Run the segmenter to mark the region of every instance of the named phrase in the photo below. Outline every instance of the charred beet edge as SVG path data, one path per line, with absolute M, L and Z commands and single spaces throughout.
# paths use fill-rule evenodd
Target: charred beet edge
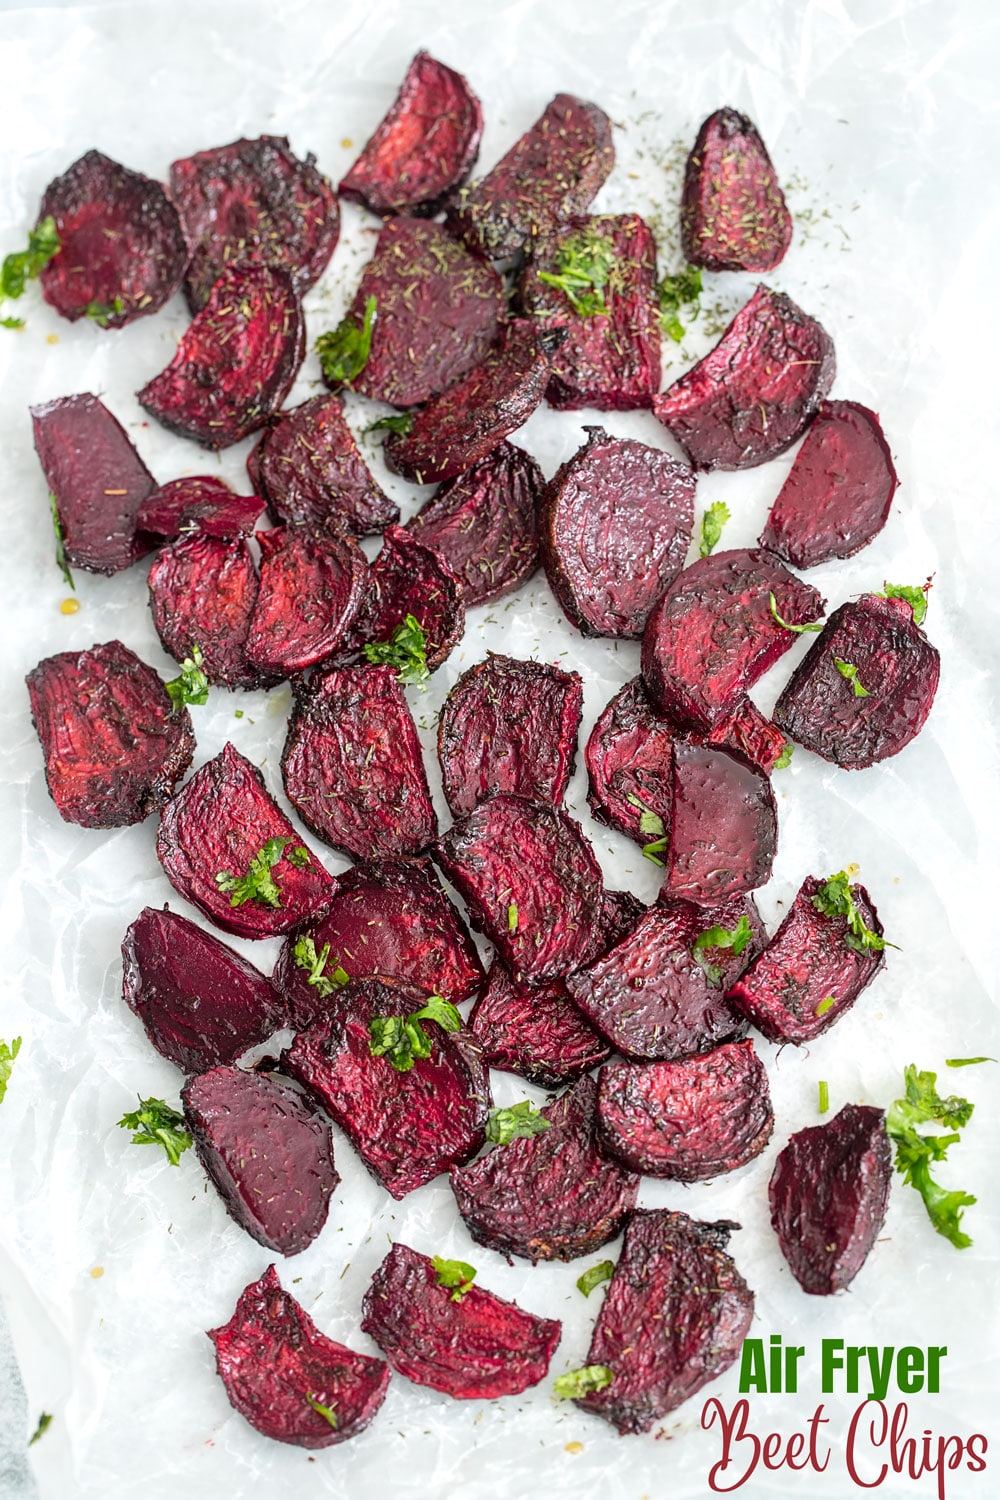
M 514 979 L 499 958 L 494 958 L 485 988 L 469 1016 L 469 1026 L 481 1044 L 485 1059 L 491 1067 L 517 1074 L 544 1088 L 558 1088 L 579 1078 L 607 1059 L 611 1049 L 601 1036 L 590 1026 L 570 997 L 562 979 L 531 987 Z
M 180 662 L 190 656 L 196 644 L 203 654 L 203 670 L 210 683 L 232 688 L 252 689 L 269 685 L 273 681 L 246 657 L 246 641 L 258 593 L 258 578 L 248 544 L 243 537 L 225 540 L 197 533 L 163 548 L 150 569 L 148 580 L 152 618 L 164 650 Z
M 688 263 L 714 270 L 765 272 L 774 269 L 782 260 L 792 239 L 792 220 L 768 152 L 752 120 L 730 108 L 722 108 L 703 122 L 686 166 L 681 212 L 682 250 Z
M 176 710 L 160 676 L 118 640 L 79 653 L 67 652 L 43 659 L 26 675 L 32 717 L 44 754 L 46 783 L 62 819 L 89 828 L 110 828 L 136 824 L 165 806 L 192 761 L 196 742 L 187 708 Z
M 443 664 L 461 639 L 465 629 L 465 608 L 461 583 L 444 556 L 403 528 L 387 526 L 383 546 L 368 573 L 366 591 L 356 621 L 335 661 L 346 666 L 362 659 L 364 644 L 389 641 L 396 629 L 411 615 L 419 622 L 426 639 L 426 667 L 431 673 Z
M 326 533 L 303 526 L 288 526 L 256 534 L 262 553 L 259 591 L 245 643 L 247 659 L 263 672 L 285 677 L 327 660 L 342 643 L 361 606 L 368 564 L 358 544 L 346 534 Z
M 777 726 L 766 718 L 748 697 L 736 702 L 735 706 L 704 735 L 691 731 L 688 736 L 692 742 L 718 746 L 743 755 L 768 775 L 775 767 L 776 763 L 789 748 L 784 735 Z
M 653 711 L 640 676 L 625 684 L 601 713 L 587 742 L 585 754 L 589 782 L 588 801 L 594 818 L 644 845 L 669 833 L 672 752 L 677 731 Z
M 807 1294 L 828 1295 L 847 1287 L 861 1269 L 882 1228 L 887 1209 L 892 1173 L 891 1151 L 882 1110 L 847 1103 L 831 1122 L 796 1132 L 779 1154 L 769 1184 L 770 1217 L 782 1252 L 797 1281 Z
M 704 905 L 717 905 L 763 885 L 769 879 L 778 841 L 777 808 L 769 777 L 743 757 L 726 750 L 677 742 L 673 747 L 670 833 L 665 858 L 664 896 Z
M 302 1307 L 282 1289 L 272 1265 L 262 1278 L 244 1288 L 229 1324 L 208 1332 L 216 1347 L 217 1368 L 232 1406 L 266 1437 L 312 1449 L 330 1446 L 355 1436 L 369 1424 L 383 1400 L 391 1372 L 382 1360 L 353 1352 L 322 1334 Z M 334 1415 L 336 1426 L 316 1408 L 319 1404 Z
M 762 285 L 735 318 L 712 351 L 652 401 L 654 414 L 671 432 L 696 470 L 753 468 L 784 451 L 803 433 L 830 389 L 835 371 L 834 345 L 820 324 L 784 295 Z
M 178 538 L 182 533 L 195 531 L 208 536 L 226 539 L 250 533 L 265 504 L 257 495 L 239 496 L 223 481 L 210 476 L 192 476 L 172 481 L 153 491 L 140 505 L 136 521 L 140 529 L 171 540 Z

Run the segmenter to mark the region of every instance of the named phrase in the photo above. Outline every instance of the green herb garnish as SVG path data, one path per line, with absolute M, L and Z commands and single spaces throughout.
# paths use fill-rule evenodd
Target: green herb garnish
M 334 1411 L 329 1407 L 321 1403 L 310 1393 L 306 1393 L 305 1399 L 312 1409 L 325 1419 L 332 1428 L 336 1429 L 338 1426 L 338 1420 Z
M 888 599 L 901 598 L 910 604 L 913 612 L 913 621 L 918 627 L 923 621 L 927 612 L 928 603 L 926 591 L 919 587 L 900 585 L 891 585 L 887 581 L 884 585 L 883 596 Z
M 627 794 L 626 800 L 640 811 L 639 830 L 640 834 L 647 836 L 652 835 L 657 838 L 662 838 L 665 833 L 665 825 L 661 817 L 643 803 L 633 794 Z
M 518 932 L 519 916 L 517 904 L 512 902 L 507 906 L 507 915 L 508 931 L 512 934 Z
M 969 1101 L 955 1096 L 941 1098 L 936 1092 L 936 1073 L 919 1071 L 911 1064 L 904 1068 L 905 1096 L 892 1104 L 886 1115 L 886 1130 L 896 1149 L 895 1166 L 906 1182 L 920 1193 L 934 1228 L 957 1248 L 967 1248 L 973 1242 L 960 1226 L 963 1209 L 977 1202 L 975 1197 L 959 1190 L 948 1192 L 933 1180 L 931 1173 L 933 1165 L 946 1159 L 948 1148 L 960 1140 L 959 1132 L 968 1122 L 975 1108 Z M 923 1135 L 916 1127 L 924 1123 L 933 1123 L 952 1128 L 952 1133 Z
M 35 1430 L 28 1442 L 29 1447 L 38 1442 L 48 1429 L 53 1420 L 53 1415 L 43 1411 L 40 1417 Z
M 702 955 L 706 949 L 730 949 L 735 956 L 739 956 L 753 939 L 753 933 L 749 918 L 745 914 L 740 917 L 736 928 L 731 930 L 718 925 L 708 928 L 697 937 L 692 948 L 692 954 L 698 964 L 702 967 L 709 982 L 717 985 L 721 983 L 722 973 L 720 968 L 709 963 Z
M 327 998 L 337 990 L 345 986 L 349 981 L 349 975 L 341 966 L 335 965 L 327 975 L 325 971 L 330 952 L 330 943 L 325 944 L 318 955 L 316 951 L 314 940 L 310 936 L 302 935 L 296 939 L 293 949 L 293 956 L 295 963 L 299 968 L 308 971 L 307 983 L 317 989 L 322 998 Z
M 414 422 L 414 415 L 410 410 L 394 415 L 389 415 L 375 421 L 363 429 L 364 435 L 379 431 L 388 431 L 398 435 L 407 436 L 411 432 Z
M 421 1024 L 422 1020 L 433 1020 L 445 1031 L 458 1031 L 461 1026 L 461 1017 L 456 1008 L 440 996 L 430 996 L 422 1008 L 405 1017 L 393 1016 L 377 1016 L 372 1018 L 369 1027 L 369 1050 L 372 1056 L 384 1056 L 397 1071 L 409 1071 L 417 1060 L 431 1056 L 433 1045 L 431 1038 Z
M 700 308 L 700 298 L 702 291 L 702 269 L 689 266 L 677 275 L 664 277 L 657 285 L 656 289 L 659 305 L 659 317 L 661 328 L 673 341 L 680 342 L 683 338 L 685 330 L 679 318 L 681 307 L 690 307 L 690 320 L 697 318 Z
M 562 291 L 576 311 L 583 316 L 609 315 L 609 309 L 603 295 L 615 267 L 614 241 L 590 228 L 568 238 L 560 247 L 556 260 L 556 272 L 538 272 L 539 280 Z
M 712 504 L 704 513 L 702 519 L 699 555 L 704 558 L 710 555 L 720 540 L 723 528 L 732 515 L 725 502 L 720 501 Z
M 824 1080 L 820 1080 L 818 1086 L 818 1112 L 824 1115 L 829 1109 L 829 1090 L 828 1083 Z
M 540 1114 L 528 1100 L 507 1108 L 493 1108 L 489 1111 L 485 1132 L 486 1139 L 504 1146 L 515 1139 L 529 1138 L 542 1133 L 550 1128 L 550 1122 Z
M 84 310 L 84 316 L 90 318 L 102 328 L 106 328 L 110 318 L 118 315 L 124 310 L 124 303 L 120 297 L 115 297 L 110 305 L 95 300 L 90 302 Z
M 333 385 L 349 385 L 364 369 L 370 353 L 373 326 L 376 315 L 376 297 L 368 296 L 366 303 L 361 327 L 348 315 L 333 330 L 323 334 L 316 340 L 315 347 L 325 377 Z
M 185 705 L 204 705 L 209 699 L 209 682 L 203 670 L 204 660 L 200 647 L 195 643 L 191 649 L 191 655 L 182 660 L 180 676 L 165 683 L 166 690 L 170 696 L 176 710 Z
M 56 540 L 55 559 L 66 584 L 75 592 L 75 583 L 69 565 L 65 545 L 64 530 L 58 513 L 57 499 L 54 493 L 50 491 L 49 496 L 51 517 Z
M 253 900 L 275 909 L 281 907 L 281 893 L 271 873 L 272 869 L 283 857 L 286 848 L 294 843 L 294 838 L 281 836 L 268 839 L 260 851 L 251 858 L 246 874 L 238 879 L 229 871 L 215 873 L 215 880 L 219 891 L 230 893 L 230 906 L 234 908 Z M 302 864 L 301 858 L 288 857 L 291 863 Z
M 794 747 L 790 741 L 786 741 L 780 754 L 773 764 L 773 769 L 784 769 L 789 765 L 792 759 Z
M 456 1260 L 449 1260 L 434 1255 L 432 1262 L 440 1286 L 447 1288 L 454 1288 L 449 1299 L 453 1302 L 461 1302 L 465 1295 L 471 1290 L 473 1282 L 477 1274 L 476 1268 L 467 1263 Z
M 396 626 L 389 640 L 382 642 L 369 642 L 363 647 L 367 661 L 376 665 L 388 665 L 396 668 L 398 680 L 407 686 L 423 683 L 430 675 L 426 659 L 426 636 L 422 626 L 415 616 L 408 614 L 400 625 Z
M 581 1275 L 577 1280 L 576 1284 L 579 1291 L 586 1297 L 598 1286 L 612 1278 L 615 1268 L 614 1263 L 608 1259 L 595 1265 Z
M 819 1017 L 825 1014 L 832 1008 L 835 1003 L 835 997 L 832 995 L 828 995 L 821 1000 L 815 1008 L 814 1015 Z
M 161 1146 L 172 1165 L 178 1165 L 181 1154 L 192 1145 L 192 1136 L 182 1127 L 185 1123 L 183 1114 L 174 1109 L 161 1100 L 154 1098 L 144 1100 L 139 1098 L 139 1110 L 125 1114 L 118 1123 L 120 1127 L 133 1131 L 131 1138 L 132 1144 L 148 1144 Z
M 956 1068 L 981 1064 L 987 1062 L 997 1062 L 996 1058 L 982 1056 L 980 1057 L 962 1058 L 946 1059 L 946 1066 Z
M 54 218 L 48 215 L 29 233 L 27 250 L 10 253 L 4 258 L 0 272 L 0 300 L 8 299 L 15 300 L 22 296 L 27 281 L 36 278 L 61 247 Z M 8 316 L 1 320 L 4 327 L 15 329 L 24 327 L 24 320 Z
M 14 1061 L 18 1055 L 22 1044 L 22 1038 L 18 1035 L 9 1045 L 4 1041 L 0 1039 L 0 1103 L 5 1097 L 6 1091 L 12 1070 Z
M 863 687 L 858 676 L 859 669 L 856 665 L 841 659 L 834 657 L 835 666 L 841 675 L 850 682 L 855 696 L 860 697 L 870 696 L 868 690 Z
M 842 916 L 846 918 L 849 930 L 844 942 L 856 952 L 863 953 L 868 950 L 880 951 L 887 947 L 897 947 L 867 927 L 854 901 L 850 884 L 850 874 L 846 871 L 842 871 L 830 877 L 811 898 L 814 908 L 827 916 Z
M 665 868 L 665 861 L 658 856 L 667 850 L 669 839 L 664 835 L 643 846 L 642 853 L 644 857 L 661 868 Z
M 774 593 L 770 591 L 769 596 L 770 612 L 777 623 L 785 629 L 795 633 L 820 632 L 823 628 L 823 622 L 819 621 L 803 624 L 793 624 L 788 622 L 779 614 Z
M 613 1372 L 609 1367 L 600 1365 L 591 1365 L 572 1370 L 556 1378 L 553 1389 L 556 1396 L 563 1399 L 577 1398 L 589 1393 L 605 1389 L 612 1383 L 614 1376 Z

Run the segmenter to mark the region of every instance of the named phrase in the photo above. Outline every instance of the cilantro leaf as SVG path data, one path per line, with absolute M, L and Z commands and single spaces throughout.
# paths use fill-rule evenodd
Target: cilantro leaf
M 881 951 L 887 947 L 897 948 L 867 926 L 854 901 L 848 871 L 842 871 L 830 877 L 811 898 L 813 907 L 825 915 L 846 917 L 849 930 L 845 938 L 846 945 L 860 954 L 867 950 Z
M 384 1056 L 397 1071 L 410 1071 L 416 1060 L 431 1057 L 433 1042 L 420 1022 L 424 1020 L 432 1020 L 447 1031 L 458 1031 L 461 1026 L 461 1017 L 455 1006 L 440 996 L 435 995 L 428 998 L 423 1007 L 406 1017 L 394 1016 L 377 1016 L 372 1018 L 369 1025 L 369 1051 L 372 1056 Z
M 132 1144 L 148 1144 L 161 1146 L 172 1165 L 178 1165 L 181 1154 L 192 1145 L 192 1136 L 182 1127 L 185 1122 L 184 1115 L 161 1100 L 154 1098 L 144 1100 L 139 1097 L 139 1110 L 126 1113 L 118 1123 L 119 1127 L 133 1131 L 131 1138 Z
M 350 385 L 366 366 L 370 352 L 373 326 L 377 313 L 376 297 L 368 296 L 360 328 L 350 316 L 345 317 L 336 328 L 319 336 L 314 346 L 326 379 L 333 385 Z
M 710 963 L 703 955 L 706 949 L 730 949 L 735 956 L 739 956 L 753 939 L 753 932 L 748 916 L 745 914 L 740 917 L 736 928 L 731 930 L 718 925 L 713 926 L 703 931 L 696 939 L 692 947 L 692 954 L 695 960 L 703 969 L 709 982 L 716 985 L 721 984 L 722 972 L 719 967 Z
M 310 1407 L 326 1420 L 331 1427 L 335 1429 L 338 1427 L 338 1420 L 334 1411 L 329 1407 L 323 1404 L 312 1394 L 307 1392 L 305 1398 Z
M 832 1008 L 835 1003 L 835 997 L 832 995 L 827 995 L 816 1006 L 814 1012 L 815 1017 L 819 1017 L 825 1014 Z
M 279 836 L 268 839 L 258 853 L 252 856 L 246 874 L 238 879 L 229 871 L 216 872 L 215 879 L 219 891 L 231 893 L 230 906 L 234 908 L 253 900 L 276 909 L 281 907 L 281 892 L 270 870 L 281 860 L 288 845 L 294 844 L 294 838 Z
M 0 299 L 16 300 L 22 296 L 28 280 L 35 279 L 61 248 L 54 217 L 48 216 L 29 232 L 27 250 L 10 253 L 4 259 L 0 268 Z M 6 316 L 2 321 L 4 327 L 19 328 L 24 326 L 24 320 Z
M 560 247 L 556 260 L 556 272 L 538 272 L 539 280 L 562 291 L 576 312 L 585 317 L 610 314 L 603 294 L 610 281 L 615 264 L 614 245 L 612 240 L 590 228 L 568 238 Z
M 388 431 L 398 435 L 406 436 L 411 432 L 414 421 L 414 415 L 412 411 L 406 411 L 395 415 L 389 415 L 375 421 L 363 429 L 364 435 L 379 431 Z
M 700 298 L 702 291 L 702 269 L 689 266 L 683 272 L 670 276 L 666 276 L 656 285 L 661 329 L 675 342 L 682 342 L 685 330 L 678 315 L 682 307 L 691 308 L 690 320 L 696 319 L 700 310 Z
M 615 1374 L 609 1367 L 600 1365 L 591 1365 L 572 1370 L 556 1378 L 553 1389 L 556 1396 L 565 1400 L 580 1397 L 588 1393 L 602 1390 L 611 1385 Z
M 454 1288 L 450 1298 L 451 1302 L 460 1302 L 471 1289 L 478 1271 L 472 1265 L 456 1260 L 449 1260 L 435 1255 L 432 1259 L 432 1264 L 437 1276 L 438 1284 L 446 1288 Z
M 908 1065 L 904 1070 L 905 1096 L 895 1101 L 890 1111 L 887 1124 L 910 1127 L 923 1123 L 932 1122 L 960 1130 L 967 1124 L 974 1110 L 973 1104 L 958 1096 L 941 1097 L 936 1090 L 936 1074 L 928 1071 L 919 1072 L 914 1065 Z
M 324 973 L 330 952 L 330 942 L 325 944 L 318 955 L 313 938 L 306 935 L 299 935 L 293 947 L 293 956 L 296 966 L 308 972 L 307 983 L 317 989 L 322 998 L 327 998 L 349 982 L 349 975 L 341 966 L 335 965 L 328 974 Z
M 895 1166 L 906 1183 L 920 1192 L 933 1227 L 958 1249 L 967 1248 L 973 1241 L 961 1228 L 962 1210 L 977 1203 L 975 1197 L 960 1190 L 945 1190 L 934 1180 L 931 1170 L 935 1163 L 946 1160 L 948 1148 L 960 1140 L 959 1132 L 968 1122 L 975 1107 L 970 1101 L 955 1096 L 939 1097 L 935 1073 L 919 1070 L 911 1063 L 904 1070 L 905 1095 L 892 1104 L 886 1115 L 886 1130 L 896 1147 Z M 922 1123 L 932 1123 L 954 1128 L 950 1134 L 923 1134 L 915 1128 Z
M 209 699 L 209 682 L 203 670 L 204 660 L 200 647 L 195 643 L 191 649 L 191 655 L 182 660 L 180 676 L 165 683 L 166 689 L 177 711 L 184 705 L 204 705 Z
M 885 581 L 883 595 L 886 599 L 902 598 L 912 606 L 914 624 L 918 626 L 922 624 L 927 612 L 928 603 L 926 590 L 918 587 L 901 585 L 892 585 Z
M 422 626 L 415 616 L 408 614 L 400 625 L 396 626 L 389 640 L 384 642 L 369 642 L 363 647 L 367 661 L 376 665 L 388 665 L 396 668 L 399 681 L 406 685 L 422 684 L 430 675 L 426 660 L 426 635 Z
M 720 540 L 723 528 L 731 517 L 731 512 L 725 502 L 719 501 L 712 504 L 704 513 L 702 518 L 699 556 L 703 558 L 710 555 Z
M 489 1111 L 485 1132 L 486 1139 L 504 1146 L 515 1139 L 532 1137 L 550 1128 L 550 1123 L 527 1099 L 509 1108 L 493 1108 Z
M 790 741 L 786 741 L 780 754 L 773 764 L 773 769 L 784 769 L 790 764 L 793 755 L 794 747 Z
M 102 328 L 106 328 L 110 318 L 118 315 L 123 311 L 124 305 L 121 297 L 115 297 L 110 305 L 93 300 L 84 308 L 84 316 L 90 318 Z
M 519 918 L 519 914 L 517 904 L 512 902 L 507 906 L 507 914 L 508 930 L 511 934 L 518 932 Z
M 829 1109 L 829 1090 L 828 1083 L 824 1080 L 820 1080 L 818 1086 L 818 1112 L 824 1115 Z
M 51 517 L 56 540 L 55 559 L 66 584 L 75 592 L 75 583 L 69 565 L 65 547 L 64 530 L 58 513 L 57 499 L 54 493 L 50 491 L 49 496 Z
M 647 836 L 652 835 L 656 838 L 662 838 L 665 833 L 665 825 L 661 817 L 643 803 L 633 794 L 627 794 L 626 800 L 640 811 L 639 830 L 640 834 Z
M 28 1442 L 29 1447 L 38 1442 L 48 1429 L 53 1420 L 53 1415 L 43 1411 L 40 1417 L 35 1430 Z
M 644 857 L 661 868 L 665 868 L 665 861 L 658 856 L 667 849 L 669 841 L 667 837 L 663 836 L 643 846 L 642 853 Z
M 786 621 L 778 612 L 776 599 L 773 592 L 769 592 L 769 607 L 772 616 L 781 627 L 791 632 L 798 633 L 820 632 L 823 628 L 823 622 L 819 621 L 803 624 L 793 624 Z
M 838 671 L 846 680 L 850 681 L 855 697 L 865 697 L 870 695 L 868 690 L 863 687 L 858 675 L 859 670 L 857 666 L 834 656 L 833 660 Z
M 615 1268 L 614 1263 L 608 1259 L 596 1264 L 578 1278 L 576 1284 L 579 1291 L 586 1297 L 598 1286 L 612 1278 Z
M 946 1066 L 956 1068 L 981 1064 L 987 1062 L 996 1062 L 997 1059 L 990 1057 L 982 1056 L 978 1057 L 946 1059 Z
M 23 1039 L 19 1036 L 13 1039 L 9 1046 L 5 1041 L 0 1040 L 0 1103 L 5 1097 L 6 1091 L 13 1067 L 13 1063 L 19 1053 Z

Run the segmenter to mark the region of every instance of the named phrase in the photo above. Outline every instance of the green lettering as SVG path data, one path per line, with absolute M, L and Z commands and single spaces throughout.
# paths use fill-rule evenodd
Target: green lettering
M 841 1352 L 844 1347 L 844 1341 L 840 1339 L 823 1339 L 821 1347 L 821 1388 L 824 1394 L 831 1394 L 834 1389 L 834 1372 L 844 1368 L 844 1363 Z
M 896 1383 L 900 1391 L 905 1394 L 914 1394 L 923 1389 L 924 1353 L 922 1349 L 912 1346 L 905 1346 L 899 1349 L 896 1360 Z
M 948 1351 L 947 1346 L 930 1346 L 927 1351 L 927 1393 L 939 1393 L 940 1387 L 940 1359 L 947 1355 Z
M 741 1355 L 739 1382 L 739 1390 L 742 1395 L 752 1390 L 766 1394 L 768 1389 L 763 1339 L 747 1339 L 744 1342 Z
M 867 1399 L 884 1400 L 890 1383 L 895 1346 L 887 1346 L 880 1352 L 877 1347 L 869 1347 L 867 1352 L 869 1368 L 873 1389 L 869 1391 Z

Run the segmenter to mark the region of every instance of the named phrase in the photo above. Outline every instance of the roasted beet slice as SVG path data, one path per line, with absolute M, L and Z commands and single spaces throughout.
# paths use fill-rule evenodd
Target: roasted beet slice
M 753 1317 L 754 1297 L 725 1248 L 735 1224 L 729 1221 L 705 1223 L 668 1210 L 637 1210 L 630 1219 L 623 1247 L 595 1325 L 586 1364 L 610 1367 L 614 1378 L 608 1387 L 578 1399 L 578 1405 L 610 1421 L 620 1433 L 644 1432 L 730 1366 L 739 1352 Z
M 579 674 L 534 661 L 523 661 L 490 652 L 485 660 L 466 671 L 446 698 L 438 722 L 438 752 L 442 769 L 444 793 L 454 817 L 464 817 L 486 797 L 502 792 L 555 803 L 561 802 L 574 765 L 584 690 Z
M 381 1405 L 391 1373 L 383 1360 L 356 1353 L 322 1334 L 302 1307 L 282 1289 L 272 1265 L 260 1280 L 245 1287 L 229 1324 L 208 1332 L 215 1345 L 218 1371 L 232 1406 L 266 1437 L 312 1449 L 343 1442 L 366 1428 Z M 323 1406 L 335 1416 L 335 1425 L 315 1408 Z
M 775 724 L 792 739 L 831 762 L 848 769 L 861 769 L 897 754 L 919 733 L 931 710 L 939 681 L 940 657 L 915 622 L 911 605 L 905 599 L 863 595 L 857 602 L 843 604 L 832 615 L 780 695 L 774 711 Z
M 425 1385 L 459 1399 L 489 1399 L 519 1393 L 543 1379 L 561 1335 L 561 1323 L 529 1313 L 474 1284 L 456 1298 L 452 1288 L 442 1285 L 431 1259 L 398 1242 L 394 1244 L 373 1277 L 363 1303 L 362 1331 L 368 1333 L 385 1353 L 393 1369 L 418 1384 Z
M 123 998 L 142 1022 L 153 1045 L 164 1056 L 190 1074 L 232 1062 L 284 1024 L 284 1006 L 268 979 L 237 953 L 188 919 L 168 909 L 145 908 L 130 926 L 123 942 Z
M 96 396 L 87 393 L 60 398 L 31 408 L 35 447 L 54 502 L 69 565 L 110 575 L 130 566 L 149 551 L 153 541 L 138 530 L 138 513 L 143 502 L 156 488 L 156 482 L 117 420 Z
M 413 58 L 394 102 L 338 188 L 339 194 L 381 215 L 408 213 L 425 216 L 436 213 L 452 189 L 464 183 L 477 157 L 483 125 L 481 104 L 464 77 L 421 50 Z
M 338 999 L 336 1016 L 328 1013 L 299 1034 L 283 1057 L 283 1068 L 306 1087 L 345 1131 L 370 1173 L 397 1200 L 455 1165 L 468 1161 L 481 1147 L 491 1099 L 488 1076 L 475 1041 L 468 1031 L 445 1032 L 432 1021 L 423 1023 L 433 1045 L 429 1058 L 417 1058 L 409 1071 L 398 1071 L 385 1056 L 371 1055 L 369 1023 L 375 1016 L 405 1016 L 422 1007 L 426 997 L 413 989 L 373 979 L 352 982 Z
M 250 533 L 264 506 L 263 500 L 255 495 L 239 496 L 224 481 L 210 476 L 191 476 L 172 481 L 154 490 L 139 506 L 137 522 L 141 530 L 172 540 L 184 533 L 195 531 L 213 537 L 229 538 Z
M 369 571 L 365 595 L 356 622 L 337 661 L 346 664 L 362 659 L 364 642 L 389 642 L 394 632 L 410 615 L 417 619 L 425 634 L 426 666 L 431 673 L 441 666 L 461 639 L 465 629 L 465 608 L 461 583 L 444 556 L 403 528 L 392 526 L 386 529 L 383 547 Z
M 245 644 L 247 659 L 263 673 L 285 676 L 300 672 L 329 658 L 342 643 L 360 608 L 367 575 L 367 561 L 356 541 L 346 534 L 323 532 L 304 526 L 287 526 L 256 534 L 261 550 L 260 586 Z
M 420 853 L 436 836 L 437 822 L 430 796 L 416 727 L 394 669 L 386 666 L 336 669 L 313 677 L 308 688 L 300 690 L 290 720 L 282 758 L 282 771 L 286 793 L 305 823 L 327 843 L 359 859 L 389 858 Z
M 601 713 L 588 740 L 585 753 L 589 782 L 588 800 L 594 818 L 643 844 L 664 836 L 668 832 L 671 801 L 671 772 L 673 745 L 679 732 L 654 712 L 640 676 L 627 682 Z
M 778 623 L 768 601 L 773 593 L 778 614 L 791 625 L 814 621 L 825 605 L 818 591 L 799 580 L 766 551 L 741 549 L 714 553 L 685 567 L 651 612 L 642 640 L 642 676 L 654 708 L 681 723 L 697 729 L 712 729 L 741 702 L 748 690 L 794 643 L 797 634 Z
M 693 742 L 719 746 L 740 753 L 769 774 L 786 750 L 790 750 L 784 735 L 776 725 L 766 718 L 749 697 L 737 701 L 735 707 L 703 735 L 693 731 L 689 736 Z
M 66 652 L 43 659 L 26 675 L 32 717 L 44 754 L 46 783 L 62 819 L 89 828 L 112 828 L 139 823 L 166 804 L 193 760 L 195 741 L 190 715 L 185 707 L 176 708 L 157 673 L 117 639 L 80 653 Z
M 137 399 L 150 414 L 168 428 L 213 450 L 228 447 L 264 425 L 282 404 L 294 381 L 305 354 L 305 321 L 290 275 L 280 268 L 246 265 L 224 270 L 212 289 L 207 302 L 183 335 L 172 362 L 137 394 Z
M 664 896 L 705 906 L 718 905 L 764 884 L 769 879 L 778 841 L 777 807 L 769 776 L 743 757 L 729 751 L 677 741 L 674 746 L 672 761 L 672 793 L 669 840 L 665 854 Z
M 97 318 L 101 327 L 119 328 L 140 317 L 156 313 L 178 289 L 190 255 L 176 208 L 160 183 L 127 168 L 92 149 L 46 187 L 38 218 L 54 217 L 61 248 L 38 275 L 43 297 L 61 315 L 73 321 L 85 316 Z
M 485 1060 L 492 1067 L 517 1074 L 542 1087 L 558 1088 L 577 1079 L 608 1058 L 611 1048 L 589 1024 L 570 997 L 561 978 L 533 987 L 515 980 L 498 957 L 493 960 L 486 987 L 469 1016 L 469 1026 L 481 1044 Z
M 688 263 L 715 271 L 769 272 L 781 262 L 792 239 L 792 221 L 776 174 L 761 136 L 751 119 L 730 108 L 722 108 L 704 120 L 687 161 L 681 208 L 682 249 Z
M 652 607 L 682 569 L 693 526 L 695 478 L 691 470 L 662 452 L 637 441 L 609 436 L 600 426 L 585 427 L 589 435 L 584 447 L 559 469 L 544 493 L 540 516 L 542 558 L 551 587 L 568 618 L 584 635 L 640 638 Z
M 807 315 L 789 298 L 762 285 L 732 321 L 713 350 L 652 401 L 654 414 L 670 431 L 696 469 L 742 469 L 760 465 L 788 448 L 805 430 L 829 390 L 836 370 L 833 343 L 819 322 Z
M 190 656 L 196 644 L 202 652 L 204 673 L 210 682 L 230 688 L 251 689 L 267 685 L 268 679 L 247 657 L 245 647 L 251 619 L 258 594 L 258 578 L 249 546 L 242 536 L 227 541 L 197 532 L 162 549 L 150 569 L 148 581 L 153 622 L 165 650 L 179 662 Z
M 219 927 L 238 936 L 252 938 L 274 937 L 299 928 L 326 912 L 337 885 L 315 855 L 302 847 L 293 827 L 266 790 L 262 773 L 229 743 L 219 755 L 204 765 L 162 811 L 156 851 L 166 874 L 179 893 L 201 909 Z
M 231 266 L 260 265 L 282 269 L 290 275 L 296 294 L 301 297 L 318 279 L 331 258 L 339 237 L 339 206 L 330 182 L 315 168 L 315 157 L 296 158 L 284 137 L 264 136 L 252 140 L 244 139 L 173 162 L 170 169 L 170 188 L 193 251 L 185 280 L 187 298 L 193 313 L 205 306 L 216 280 Z

